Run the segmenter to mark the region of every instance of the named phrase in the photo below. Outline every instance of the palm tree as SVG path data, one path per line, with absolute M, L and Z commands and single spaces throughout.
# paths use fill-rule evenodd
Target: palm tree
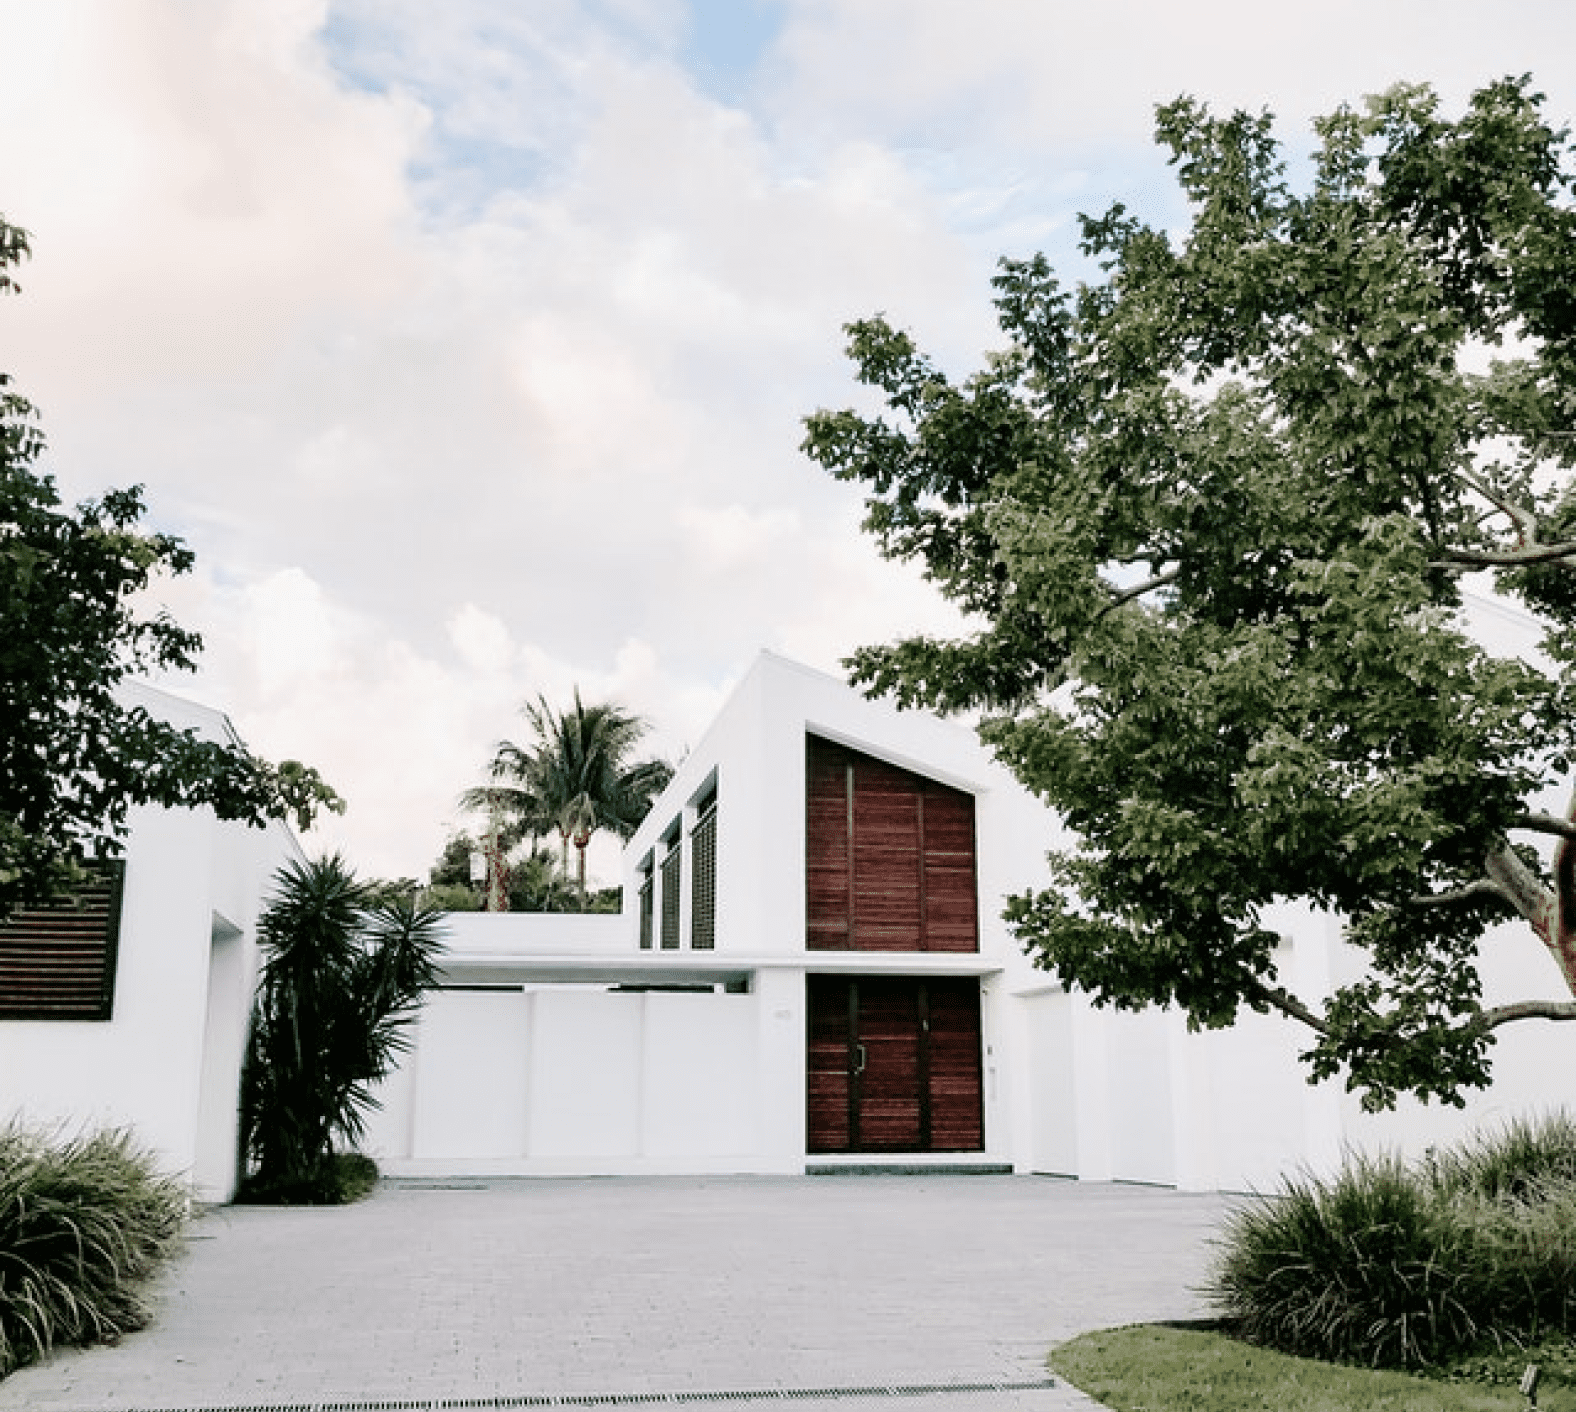
M 354 1144 L 363 1137 L 366 1115 L 376 1104 L 372 1089 L 408 1045 L 406 1029 L 415 1016 L 421 994 L 436 982 L 441 915 L 406 898 L 371 906 L 368 885 L 359 882 L 338 855 L 308 863 L 290 863 L 278 873 L 278 889 L 258 921 L 264 957 L 242 1078 L 242 1144 L 253 1170 L 244 1187 L 262 1199 L 315 1202 L 336 1200 L 333 1151 L 336 1138 Z
M 559 836 L 564 877 L 569 875 L 569 849 L 572 842 L 578 853 L 577 882 L 581 908 L 585 906 L 585 852 L 594 833 L 605 830 L 628 839 L 672 776 L 672 767 L 660 759 L 629 763 L 627 759 L 648 729 L 647 722 L 612 703 L 586 705 L 576 687 L 571 709 L 556 712 L 543 697 L 522 707 L 535 739 L 529 748 L 505 740 L 497 746 L 490 768 L 493 783 L 467 792 L 461 803 L 469 808 L 502 810 L 508 815 L 515 839 L 537 840 L 555 831 Z

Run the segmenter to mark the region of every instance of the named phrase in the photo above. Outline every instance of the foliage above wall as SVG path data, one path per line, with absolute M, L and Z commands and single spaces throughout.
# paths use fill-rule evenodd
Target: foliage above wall
M 143 502 L 139 488 L 117 490 L 63 511 L 52 480 L 35 469 L 45 447 L 34 410 L 0 371 L 0 918 L 22 905 L 46 901 L 77 880 L 80 859 L 116 853 L 135 805 L 210 806 L 221 818 L 259 823 L 268 818 L 292 819 L 305 829 L 318 808 L 342 809 L 343 803 L 314 770 L 291 760 L 272 766 L 236 744 L 204 740 L 123 702 L 116 690 L 133 673 L 193 668 L 201 640 L 162 613 L 146 614 L 138 598 L 159 575 L 189 572 L 193 554 L 179 539 L 142 528 Z M 0 295 L 17 288 L 9 272 L 29 251 L 25 233 L 0 218 Z
M 1009 919 L 1039 963 L 1105 1005 L 1177 1004 L 1200 1026 L 1229 1026 L 1243 1007 L 1279 1011 L 1311 1027 L 1314 1075 L 1344 1074 L 1377 1107 L 1406 1091 L 1451 1101 L 1487 1080 L 1493 1034 L 1511 1020 L 1576 1018 L 1572 1002 L 1484 1003 L 1475 947 L 1492 925 L 1517 916 L 1576 992 L 1576 819 L 1547 812 L 1542 797 L 1569 775 L 1576 743 L 1576 501 L 1576 233 L 1570 144 L 1523 80 L 1489 85 L 1452 121 L 1427 88 L 1402 87 L 1319 121 L 1308 181 L 1295 189 L 1267 116 L 1216 117 L 1186 98 L 1159 109 L 1157 129 L 1191 209 L 1189 228 L 1171 235 L 1116 207 L 1082 227 L 1099 278 L 1068 290 L 1042 257 L 1004 262 L 994 286 L 1006 347 L 969 380 L 955 383 L 881 318 L 850 326 L 850 355 L 884 413 L 822 412 L 809 418 L 806 450 L 830 472 L 867 488 L 867 527 L 889 557 L 913 561 L 981 627 L 958 642 L 918 638 L 856 654 L 854 679 L 905 704 L 986 709 L 985 738 L 1022 781 L 1063 814 L 1082 846 L 1052 860 L 1049 886 L 1013 901 Z M 1370 968 L 1326 998 L 1298 995 L 1278 968 L 1267 908 L 1290 898 L 1339 915 Z M 1542 629 L 1540 655 L 1495 655 L 1467 625 L 1467 591 L 1510 599 Z

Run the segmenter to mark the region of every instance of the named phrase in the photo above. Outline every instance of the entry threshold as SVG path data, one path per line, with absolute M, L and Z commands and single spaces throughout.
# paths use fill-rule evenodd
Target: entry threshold
M 1011 1163 L 980 1161 L 932 1161 L 910 1158 L 879 1159 L 866 1156 L 857 1159 L 828 1162 L 822 1161 L 806 1164 L 805 1175 L 812 1176 L 994 1176 L 1012 1175 L 1014 1170 Z

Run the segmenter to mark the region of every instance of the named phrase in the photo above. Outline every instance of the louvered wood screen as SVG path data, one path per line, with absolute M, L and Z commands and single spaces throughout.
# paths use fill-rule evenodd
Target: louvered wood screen
M 978 982 L 974 978 L 848 977 L 808 977 L 807 1150 L 811 1152 L 909 1152 L 980 1151 L 984 1148 L 981 1043 Z
M 681 863 L 682 857 L 680 837 L 676 835 L 660 863 L 660 949 L 678 949 L 680 943 L 681 893 Z
M 717 831 L 717 806 L 714 800 L 697 820 L 691 831 L 692 910 L 691 947 L 698 950 L 715 948 L 716 849 Z
M 926 1099 L 918 1009 L 918 989 L 911 980 L 862 978 L 857 981 L 858 1005 L 856 1062 L 862 1064 L 857 1122 L 859 1150 L 920 1151 L 927 1149 L 923 1130 Z
M 118 861 L 94 866 L 95 879 L 70 900 L 47 907 L 20 910 L 0 925 L 0 1019 L 104 1021 L 111 1019 L 122 896 L 124 865 Z
M 813 950 L 928 951 L 972 952 L 978 949 L 973 796 L 815 736 L 808 736 L 806 769 L 807 891 L 807 948 Z

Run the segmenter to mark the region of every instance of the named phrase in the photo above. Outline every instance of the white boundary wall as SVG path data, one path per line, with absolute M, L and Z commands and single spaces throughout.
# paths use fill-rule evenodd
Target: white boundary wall
M 427 1007 L 411 1061 L 387 1088 L 388 1110 L 373 1126 L 377 1154 L 392 1173 L 803 1171 L 805 1156 L 805 974 L 969 974 L 980 978 L 987 1149 L 971 1158 L 1029 1171 L 1166 1184 L 1194 1190 L 1269 1188 L 1289 1169 L 1333 1170 L 1346 1148 L 1393 1148 L 1411 1155 L 1507 1117 L 1576 1103 L 1570 1052 L 1576 1031 L 1538 1022 L 1501 1031 L 1493 1088 L 1459 1111 L 1404 1102 L 1395 1114 L 1368 1115 L 1337 1085 L 1308 1086 L 1298 1056 L 1309 1036 L 1288 1020 L 1245 1013 L 1229 1031 L 1191 1034 L 1178 1014 L 1098 1010 L 1030 966 L 999 918 L 1003 898 L 1044 878 L 1044 853 L 1062 837 L 1057 821 L 991 760 L 967 729 L 869 702 L 835 679 L 763 653 L 683 766 L 625 852 L 625 918 L 454 917 L 452 981 L 513 984 L 513 991 L 444 991 Z M 809 730 L 970 791 L 977 801 L 981 952 L 965 957 L 804 951 L 804 736 Z M 718 796 L 716 951 L 693 952 L 686 920 L 678 950 L 638 950 L 634 909 L 638 868 L 677 822 L 687 839 L 695 803 L 715 786 Z M 1326 917 L 1288 907 L 1280 916 L 1283 976 L 1304 997 L 1321 998 L 1353 965 Z M 1557 973 L 1525 930 L 1511 925 L 1491 939 L 1487 999 L 1562 994 Z M 748 994 L 609 993 L 617 981 L 743 984 Z M 593 990 L 553 989 L 573 981 L 599 983 Z
M 222 1202 L 232 1196 L 237 1174 L 239 1077 L 257 971 L 256 920 L 277 868 L 300 851 L 292 835 L 280 824 L 261 829 L 219 822 L 209 810 L 135 809 L 130 821 L 112 1017 L 107 1021 L 0 1021 L 0 1121 L 14 1118 L 70 1135 L 101 1127 L 130 1129 L 166 1172 L 190 1181 L 197 1199 Z M 236 740 L 224 716 L 139 684 L 125 693 L 156 715 L 211 739 Z

